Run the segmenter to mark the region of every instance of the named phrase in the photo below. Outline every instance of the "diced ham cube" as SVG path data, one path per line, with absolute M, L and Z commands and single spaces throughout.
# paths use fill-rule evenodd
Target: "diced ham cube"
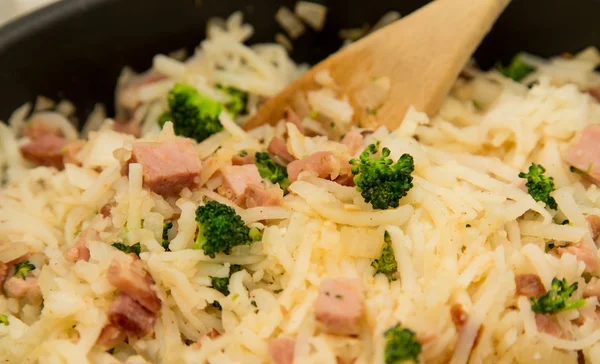
M 109 323 L 102 330 L 98 338 L 96 343 L 101 346 L 112 347 L 121 342 L 126 338 L 125 332 L 118 327 L 113 324 Z
M 133 254 L 119 256 L 113 259 L 108 269 L 108 280 L 111 284 L 130 296 L 141 305 L 151 312 L 159 312 L 161 308 L 161 302 L 156 293 L 153 289 L 154 281 L 148 272 L 144 268 L 141 261 Z
M 99 212 L 104 218 L 111 216 L 111 212 L 112 206 L 110 203 L 107 203 L 100 208 Z
M 111 305 L 107 313 L 110 323 L 117 328 L 134 337 L 142 337 L 152 332 L 154 324 L 157 318 L 156 313 L 151 312 L 141 305 L 126 293 L 120 292 Z
M 232 164 L 235 165 L 240 165 L 253 164 L 254 162 L 254 155 L 250 154 L 251 153 L 247 153 L 242 156 L 242 155 L 237 154 L 232 157 Z
M 364 138 L 363 135 L 353 128 L 344 136 L 342 140 L 342 144 L 346 145 L 351 155 L 356 154 L 360 149 L 362 147 Z
M 68 163 L 76 165 L 81 165 L 81 161 L 78 157 L 78 153 L 82 150 L 86 143 L 84 140 L 76 140 L 74 141 L 68 142 L 62 151 L 63 153 L 63 163 L 66 164 Z
M 322 324 L 324 331 L 332 334 L 341 335 L 357 335 L 360 330 L 360 323 L 364 310 L 364 295 L 361 284 L 360 279 L 326 279 L 321 284 L 318 297 L 315 303 L 315 316 L 317 321 Z
M 46 135 L 53 135 L 57 137 L 62 137 L 63 135 L 60 129 L 56 126 L 50 125 L 42 120 L 36 119 L 34 115 L 34 119 L 24 125 L 23 131 L 23 135 L 28 138 L 32 140 L 36 140 Z
M 536 313 L 535 316 L 536 325 L 539 331 L 554 336 L 558 338 L 562 337 L 563 332 L 558 324 L 551 316 L 543 314 Z
M 196 152 L 194 145 L 190 139 L 180 138 L 161 142 L 156 142 L 134 143 L 130 162 L 136 162 L 142 164 L 143 181 L 145 186 L 149 188 L 156 193 L 169 196 L 178 194 L 185 187 L 191 188 L 197 183 L 202 167 L 201 162 Z
M 72 247 L 67 251 L 66 258 L 70 262 L 74 263 L 80 260 L 89 261 L 90 256 L 90 252 L 87 246 L 88 241 L 99 240 L 99 235 L 97 231 L 91 228 L 87 228 L 80 233 Z
M 585 272 L 594 272 L 598 268 L 598 264 L 597 251 L 594 247 L 584 242 L 580 242 L 578 243 L 569 245 L 565 247 L 560 247 L 557 249 L 559 256 L 565 253 L 569 253 L 575 256 L 577 260 L 583 262 L 585 265 Z
M 277 137 L 273 137 L 270 142 L 268 146 L 268 151 L 275 155 L 280 157 L 287 162 L 291 162 L 297 159 L 288 152 L 286 144 L 283 139 Z
M 596 215 L 587 215 L 586 219 L 589 225 L 590 232 L 594 241 L 600 236 L 600 216 Z
M 455 304 L 451 306 L 450 312 L 452 320 L 457 330 L 461 330 L 464 326 L 468 320 L 469 317 L 467 311 L 466 313 L 460 304 Z
M 280 206 L 283 198 L 283 190 L 279 186 L 273 185 L 275 186 L 265 187 L 254 185 L 249 185 L 245 191 L 246 205 L 247 208 L 250 208 L 258 206 Z
M 288 107 L 286 107 L 284 111 L 284 117 L 287 123 L 288 122 L 294 124 L 300 132 L 300 133 L 304 134 L 304 128 L 302 122 L 300 118 L 292 108 Z
M 7 294 L 12 297 L 21 298 L 27 296 L 37 296 L 41 295 L 41 291 L 39 286 L 35 277 L 27 277 L 27 279 L 23 279 L 18 277 L 10 277 L 4 284 L 4 289 Z
M 600 102 L 600 87 L 596 87 L 588 90 L 588 93 L 598 102 Z
M 534 274 L 524 274 L 515 276 L 516 290 L 517 295 L 521 295 L 529 297 L 538 297 L 546 292 L 545 288 L 539 276 Z
M 242 204 L 245 200 L 245 192 L 249 185 L 262 186 L 262 179 L 255 164 L 246 164 L 248 165 L 236 166 L 228 166 L 222 169 L 221 171 L 223 178 L 224 187 L 227 192 L 227 196 L 231 198 L 235 203 Z
M 133 121 L 128 121 L 120 122 L 117 119 L 113 125 L 113 130 L 120 133 L 132 135 L 136 137 L 140 137 L 141 133 L 141 125 L 139 121 L 131 120 Z
M 570 146 L 563 157 L 567 163 L 576 168 L 587 173 L 587 175 L 596 180 L 600 180 L 600 125 L 595 124 L 585 127 L 582 131 L 581 136 L 577 142 Z
M 301 160 L 296 160 L 287 165 L 288 176 L 291 182 L 293 182 L 297 180 L 300 173 L 305 171 L 312 172 L 321 178 L 330 178 L 334 180 L 340 177 L 351 174 L 351 166 L 347 160 L 342 160 L 332 154 L 334 153 L 327 151 L 319 151 Z
M 25 158 L 41 166 L 54 167 L 61 170 L 64 166 L 63 161 L 63 148 L 68 144 L 65 138 L 50 134 L 41 137 L 20 147 L 21 152 Z
M 293 364 L 294 358 L 295 343 L 292 339 L 280 337 L 276 339 L 271 340 L 268 345 L 268 350 L 271 361 L 271 363 L 276 364 Z
M 583 296 L 584 298 L 593 297 L 598 297 L 600 300 L 600 281 L 599 279 L 594 277 L 585 287 L 583 292 Z

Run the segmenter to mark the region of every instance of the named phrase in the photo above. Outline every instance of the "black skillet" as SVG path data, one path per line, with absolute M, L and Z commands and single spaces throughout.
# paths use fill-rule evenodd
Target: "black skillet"
M 5 120 L 15 108 L 41 94 L 55 99 L 68 98 L 78 106 L 80 116 L 85 115 L 98 100 L 111 108 L 116 77 L 123 66 L 130 65 L 139 71 L 148 68 L 154 54 L 167 52 L 184 47 L 191 49 L 204 38 L 207 18 L 214 16 L 225 17 L 237 10 L 243 11 L 246 20 L 254 26 L 256 32 L 249 42 L 272 42 L 274 34 L 281 30 L 274 20 L 275 11 L 282 5 L 293 7 L 296 0 L 63 0 L 0 28 L 0 120 Z M 589 45 L 600 46 L 600 0 L 513 0 L 476 53 L 476 59 L 482 67 L 489 67 L 497 60 L 507 60 L 515 53 L 522 50 L 543 56 L 579 51 Z M 337 35 L 340 28 L 358 27 L 365 23 L 373 24 L 388 10 L 397 10 L 402 14 L 407 14 L 429 1 L 421 0 L 320 0 L 329 10 L 325 27 L 321 33 L 309 31 L 294 43 L 293 57 L 296 61 L 315 63 L 340 47 L 341 41 Z

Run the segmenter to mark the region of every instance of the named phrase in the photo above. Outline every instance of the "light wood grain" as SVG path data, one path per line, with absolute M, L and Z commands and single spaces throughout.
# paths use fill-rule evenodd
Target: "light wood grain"
M 249 129 L 267 123 L 275 123 L 282 118 L 284 108 L 292 104 L 292 99 L 297 92 L 315 89 L 314 74 L 327 68 L 344 93 L 349 96 L 355 110 L 354 122 L 364 124 L 368 122 L 353 97 L 354 93 L 375 77 L 390 77 L 391 88 L 386 102 L 377 111 L 375 118 L 370 120 L 371 124 L 385 125 L 391 128 L 397 128 L 411 104 L 430 115 L 436 113 L 465 64 L 510 0 L 437 0 L 392 24 L 377 31 L 339 51 L 318 64 L 263 105 L 245 126 Z

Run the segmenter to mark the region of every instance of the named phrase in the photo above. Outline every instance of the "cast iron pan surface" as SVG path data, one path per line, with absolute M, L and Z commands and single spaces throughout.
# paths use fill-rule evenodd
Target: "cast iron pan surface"
M 66 98 L 77 104 L 80 119 L 89 112 L 97 101 L 105 103 L 112 114 L 113 94 L 117 76 L 124 65 L 130 65 L 139 72 L 150 67 L 153 55 L 168 52 L 185 47 L 191 50 L 204 38 L 206 21 L 213 16 L 226 17 L 234 11 L 242 10 L 245 20 L 254 26 L 255 32 L 249 43 L 272 42 L 275 33 L 283 30 L 274 21 L 274 13 L 282 5 L 292 8 L 297 0 L 64 0 L 0 28 L 0 120 L 6 120 L 15 108 L 41 94 L 56 100 Z M 497 60 L 507 61 L 513 54 L 522 50 L 543 56 L 579 51 L 589 45 L 600 47 L 600 0 L 513 0 L 476 53 L 476 59 L 483 68 L 490 67 Z M 372 25 L 387 11 L 396 10 L 405 16 L 429 1 L 423 0 L 311 0 L 326 4 L 329 10 L 325 27 L 319 34 L 310 30 L 294 43 L 294 50 L 291 55 L 298 62 L 316 63 L 341 46 L 338 31 L 342 28 L 359 27 L 366 22 Z M 439 29 L 449 32 L 453 29 Z

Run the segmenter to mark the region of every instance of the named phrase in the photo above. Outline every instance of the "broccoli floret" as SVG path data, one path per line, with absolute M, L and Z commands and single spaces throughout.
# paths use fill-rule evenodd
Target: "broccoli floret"
M 551 288 L 547 293 L 539 297 L 530 297 L 532 304 L 531 308 L 533 312 L 546 314 L 548 313 L 552 314 L 563 310 L 567 310 L 582 307 L 585 303 L 585 299 L 569 300 L 569 299 L 572 294 L 578 287 L 577 281 L 569 286 L 565 278 L 561 280 L 555 277 L 552 281 Z
M 165 251 L 170 251 L 169 247 L 170 243 L 168 239 L 168 231 L 173 227 L 173 223 L 171 222 L 164 222 L 163 225 L 162 240 L 161 244 Z
M 8 317 L 5 315 L 4 314 L 0 314 L 0 324 L 5 324 L 3 325 L 8 326 L 9 324 Z
M 512 79 L 518 82 L 522 80 L 526 76 L 536 69 L 524 63 L 519 55 L 515 55 L 512 59 L 510 63 L 507 67 L 502 66 L 500 62 L 496 66 L 500 73 L 507 77 Z
M 201 94 L 193 87 L 183 84 L 176 84 L 171 90 L 168 95 L 168 101 L 170 109 L 171 121 L 173 122 L 175 134 L 194 139 L 200 142 L 207 138 L 211 135 L 221 131 L 223 127 L 218 118 L 222 108 L 221 104 Z M 169 120 L 165 114 L 161 118 L 163 123 Z
M 528 192 L 535 201 L 542 201 L 550 208 L 556 210 L 557 208 L 557 204 L 554 198 L 550 196 L 550 193 L 555 190 L 553 179 L 553 177 L 544 176 L 545 168 L 538 164 L 532 163 L 528 173 L 521 172 L 518 176 L 527 180 L 526 185 Z
M 249 236 L 252 242 L 262 241 L 262 233 L 258 228 L 254 227 L 252 228 L 251 228 L 249 232 Z
M 15 277 L 19 277 L 25 280 L 26 278 L 27 273 L 35 269 L 36 267 L 27 260 L 24 261 L 16 264 L 15 265 L 15 271 L 14 275 Z
M 248 99 L 248 93 L 236 88 L 219 85 L 217 85 L 217 89 L 218 88 L 229 95 L 231 99 L 225 106 L 232 116 L 234 118 L 241 113 L 245 112 Z
M 276 163 L 271 159 L 267 153 L 263 152 L 257 152 L 255 155 L 255 163 L 262 178 L 268 179 L 273 183 L 279 183 L 279 185 L 285 192 L 290 184 L 286 168 Z
M 382 209 L 395 208 L 399 206 L 399 201 L 413 187 L 411 174 L 414 170 L 414 164 L 412 156 L 404 153 L 394 165 L 393 160 L 389 158 L 390 152 L 389 148 L 383 148 L 381 158 L 370 157 L 378 152 L 378 144 L 370 144 L 361 154 L 359 160 L 354 159 L 350 160 L 357 190 L 359 191 L 366 202 L 370 202 L 374 209 Z
M 161 128 L 163 127 L 166 122 L 174 120 L 170 111 L 165 111 L 165 112 L 161 114 L 158 120 L 158 123 Z
M 416 334 L 412 331 L 406 328 L 401 328 L 400 324 L 396 324 L 385 332 L 384 335 L 386 339 L 385 352 L 385 364 L 393 364 L 402 363 L 406 361 L 411 360 L 416 363 L 419 363 L 419 354 L 421 353 L 422 347 L 421 343 L 416 340 Z
M 121 242 L 113 242 L 112 246 L 121 251 L 127 254 L 132 253 L 134 253 L 139 256 L 141 251 L 141 246 L 139 242 L 130 246 L 125 244 Z
M 391 244 L 391 240 L 388 232 L 386 231 L 384 235 L 384 239 L 385 243 L 380 257 L 379 259 L 375 259 L 371 264 L 376 270 L 375 274 L 384 273 L 390 282 L 396 280 L 395 274 L 397 271 L 397 263 L 394 256 L 394 252 Z
M 210 277 L 211 279 L 211 283 L 212 287 L 226 296 L 228 296 L 230 292 L 229 291 L 228 287 L 231 275 L 241 270 L 241 266 L 239 265 L 231 265 L 230 270 L 229 276 L 227 277 Z
M 216 253 L 222 253 L 229 254 L 234 246 L 247 245 L 251 243 L 250 230 L 233 208 L 215 201 L 210 201 L 204 205 L 197 208 L 196 213 L 196 221 L 199 227 L 196 241 L 194 245 L 194 249 L 202 249 L 206 255 L 214 258 Z

